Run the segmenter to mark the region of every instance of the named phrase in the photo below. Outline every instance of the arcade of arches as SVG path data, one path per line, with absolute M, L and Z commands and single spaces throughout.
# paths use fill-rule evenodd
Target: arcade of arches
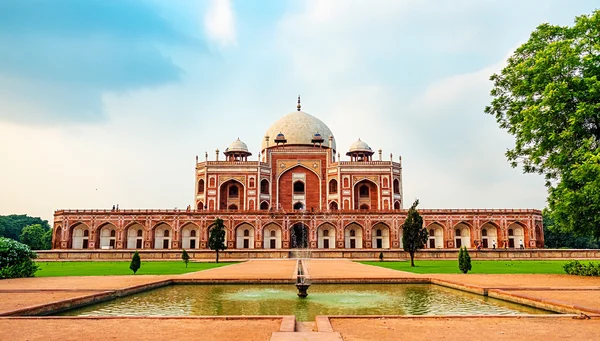
M 334 215 L 321 221 L 317 219 L 306 219 L 309 213 L 283 215 L 273 220 L 270 215 L 259 215 L 240 221 L 238 216 L 225 217 L 227 249 L 284 249 L 305 248 L 328 249 L 402 249 L 402 224 L 405 218 L 396 215 L 380 216 L 374 221 L 369 213 L 357 217 L 356 221 L 340 221 Z M 151 224 L 147 224 L 141 219 L 126 223 L 126 217 L 120 216 L 90 228 L 91 222 L 70 219 L 73 223 L 64 227 L 58 223 L 54 238 L 54 248 L 75 249 L 156 249 L 207 249 L 207 245 L 212 219 L 190 219 L 180 211 L 180 215 Z M 496 219 L 486 221 L 464 220 L 428 220 L 428 212 L 422 213 L 429 236 L 425 248 L 438 249 L 450 249 L 465 246 L 469 248 L 481 247 L 486 249 L 503 248 L 531 248 L 540 247 L 540 241 L 536 239 L 541 228 L 541 215 L 535 212 L 522 211 L 512 216 L 517 219 L 510 220 Z

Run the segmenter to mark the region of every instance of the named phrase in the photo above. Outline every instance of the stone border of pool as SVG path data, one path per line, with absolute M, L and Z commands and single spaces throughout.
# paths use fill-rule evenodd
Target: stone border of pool
M 99 290 L 91 294 L 18 309 L 0 312 L 0 316 L 16 316 L 49 315 L 76 308 L 134 294 L 151 290 L 170 285 L 190 285 L 194 284 L 205 285 L 234 284 L 295 284 L 294 279 L 246 279 L 242 280 L 230 279 L 204 279 L 182 278 L 173 278 L 114 290 Z M 566 304 L 552 300 L 535 298 L 508 292 L 512 290 L 523 290 L 523 288 L 488 288 L 438 279 L 421 277 L 423 278 L 380 278 L 312 279 L 312 284 L 431 284 L 502 300 L 527 306 L 564 314 L 600 314 L 600 309 L 593 309 L 572 304 Z M 573 290 L 562 288 L 529 288 L 530 291 L 547 289 L 552 290 Z M 13 292 L 23 292 L 14 289 Z M 64 290 L 52 290 L 56 291 L 66 291 Z

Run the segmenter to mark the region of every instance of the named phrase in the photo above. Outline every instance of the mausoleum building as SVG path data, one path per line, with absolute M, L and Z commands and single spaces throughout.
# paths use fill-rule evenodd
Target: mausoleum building
M 402 228 L 407 212 L 404 201 L 401 157 L 383 156 L 381 149 L 374 151 L 367 142 L 359 139 L 339 152 L 333 132 L 319 119 L 303 111 L 298 100 L 297 110 L 285 115 L 269 127 L 262 140 L 261 149 L 252 161 L 252 154 L 245 143 L 237 137 L 222 153 L 217 149 L 211 159 L 206 152 L 203 160 L 196 160 L 193 202 L 188 209 L 177 210 L 77 209 L 55 211 L 53 249 L 207 249 L 209 231 L 216 218 L 224 219 L 228 249 L 402 249 Z M 461 246 L 490 248 L 543 247 L 542 212 L 532 209 L 419 209 L 429 233 L 427 248 L 457 248 Z

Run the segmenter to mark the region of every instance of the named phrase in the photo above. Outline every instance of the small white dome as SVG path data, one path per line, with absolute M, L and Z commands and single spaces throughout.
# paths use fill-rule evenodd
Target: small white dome
M 249 151 L 247 145 L 242 141 L 238 138 L 237 140 L 232 142 L 226 150 L 225 152 L 247 152 Z
M 366 143 L 359 138 L 358 141 L 354 142 L 350 147 L 349 152 L 372 152 L 372 150 L 367 143 Z

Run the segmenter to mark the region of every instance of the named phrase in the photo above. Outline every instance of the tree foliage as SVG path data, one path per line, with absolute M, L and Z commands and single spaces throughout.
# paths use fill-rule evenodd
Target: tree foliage
M 28 246 L 13 239 L 0 237 L 0 279 L 27 277 L 33 277 L 38 268 L 33 259 L 37 258 L 37 254 L 31 250 Z
M 133 271 L 134 274 L 134 276 L 141 266 L 141 259 L 137 250 L 136 250 L 133 256 L 132 257 L 129 268 Z
M 458 260 L 459 265 L 459 269 L 462 273 L 466 274 L 472 269 L 471 260 L 470 256 L 466 247 L 461 247 L 459 251 Z
M 42 226 L 45 231 L 50 230 L 50 226 L 47 221 L 42 219 L 38 217 L 33 217 L 25 215 L 9 215 L 5 216 L 0 216 L 0 237 L 5 237 L 10 238 L 15 240 L 19 240 L 21 234 L 23 229 L 27 226 L 38 224 Z
M 188 265 L 190 258 L 189 254 L 187 253 L 185 249 L 183 249 L 182 252 L 182 259 L 184 262 L 186 266 L 187 269 Z
M 20 242 L 25 244 L 29 246 L 33 250 L 43 250 L 50 249 L 50 244 L 47 239 L 47 234 L 50 233 L 50 239 L 51 237 L 51 230 L 46 231 L 40 224 L 36 224 L 27 226 L 23 229 L 19 238 Z
M 418 198 L 412 205 L 409 210 L 403 228 L 403 235 L 402 237 L 403 247 L 405 251 L 409 252 L 411 260 L 411 267 L 414 267 L 414 255 L 417 250 L 423 248 L 428 238 L 428 234 L 426 229 L 423 225 L 423 220 L 416 208 L 419 203 Z
M 544 243 L 546 248 L 559 248 L 582 249 L 600 249 L 600 242 L 592 236 L 586 235 L 576 235 L 571 231 L 556 225 L 550 212 L 547 209 L 543 211 Z
M 225 235 L 226 233 L 224 225 L 223 220 L 219 218 L 216 218 L 213 227 L 211 228 L 209 238 L 208 245 L 210 249 L 216 251 L 216 264 L 219 260 L 219 251 L 222 251 L 226 249 L 225 240 Z
M 485 108 L 487 113 L 495 116 L 499 126 L 515 136 L 515 146 L 505 154 L 514 168 L 521 162 L 525 173 L 544 174 L 549 194 L 548 199 L 549 206 L 556 223 L 580 234 L 592 234 L 600 238 L 600 9 L 591 14 L 577 17 L 574 26 L 568 27 L 542 24 L 533 31 L 528 41 L 516 50 L 500 74 L 494 74 L 490 79 L 495 83 L 491 93 L 493 97 L 491 105 Z

